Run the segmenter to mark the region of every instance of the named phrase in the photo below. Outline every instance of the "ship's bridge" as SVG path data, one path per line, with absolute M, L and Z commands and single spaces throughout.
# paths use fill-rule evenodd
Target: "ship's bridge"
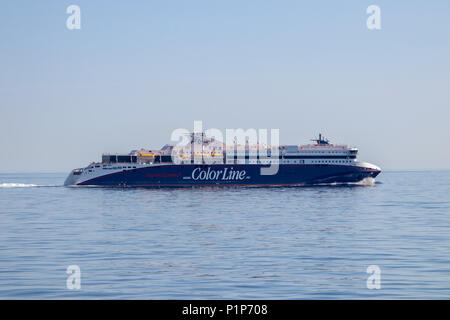
M 325 153 L 332 154 L 343 154 L 347 155 L 356 156 L 358 149 L 353 147 L 349 147 L 343 144 L 331 144 L 328 139 L 325 139 L 320 133 L 318 139 L 313 139 L 311 140 L 317 143 L 304 145 L 299 146 L 299 153 L 316 153 L 321 154 Z

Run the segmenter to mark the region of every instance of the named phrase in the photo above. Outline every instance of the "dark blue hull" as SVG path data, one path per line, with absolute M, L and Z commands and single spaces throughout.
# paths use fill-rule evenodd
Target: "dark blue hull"
M 268 167 L 264 165 L 252 165 L 224 164 L 202 165 L 194 164 L 192 165 L 164 165 L 141 168 L 108 174 L 78 183 L 76 185 L 83 186 L 124 187 L 175 187 L 198 186 L 289 186 L 328 183 L 348 183 L 357 182 L 369 177 L 375 178 L 381 171 L 364 167 L 336 165 L 280 165 L 277 173 L 273 175 L 261 175 L 261 167 Z

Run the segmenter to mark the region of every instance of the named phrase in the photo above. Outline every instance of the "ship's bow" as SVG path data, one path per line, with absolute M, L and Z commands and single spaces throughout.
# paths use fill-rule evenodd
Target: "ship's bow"
M 368 177 L 373 178 L 377 177 L 380 173 L 381 172 L 381 168 L 373 164 L 366 162 L 357 162 L 358 166 L 366 172 Z

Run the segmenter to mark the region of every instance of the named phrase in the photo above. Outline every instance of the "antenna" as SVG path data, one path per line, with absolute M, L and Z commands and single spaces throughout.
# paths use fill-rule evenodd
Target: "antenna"
M 329 140 L 323 137 L 321 133 L 319 133 L 319 135 L 318 139 L 311 139 L 311 141 L 315 141 L 317 144 L 318 145 L 327 145 L 329 144 Z

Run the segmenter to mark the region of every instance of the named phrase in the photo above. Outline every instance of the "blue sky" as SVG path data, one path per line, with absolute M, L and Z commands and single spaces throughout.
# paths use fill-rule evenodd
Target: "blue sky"
M 388 169 L 429 169 L 450 168 L 450 107 L 450 1 L 252 1 L 110 1 L 90 0 L 54 1 L 3 1 L 0 6 L 0 172 L 67 171 L 99 159 L 102 152 L 124 152 L 141 147 L 158 148 L 169 141 L 172 130 L 179 128 L 192 128 L 194 120 L 203 120 L 205 128 L 279 128 L 281 143 L 303 144 L 320 132 L 335 142 L 356 145 L 360 150 L 360 158 Z M 371 31 L 366 28 L 366 8 L 373 3 L 381 7 L 381 30 Z M 71 3 L 81 7 L 81 30 L 68 30 L 66 9 Z

